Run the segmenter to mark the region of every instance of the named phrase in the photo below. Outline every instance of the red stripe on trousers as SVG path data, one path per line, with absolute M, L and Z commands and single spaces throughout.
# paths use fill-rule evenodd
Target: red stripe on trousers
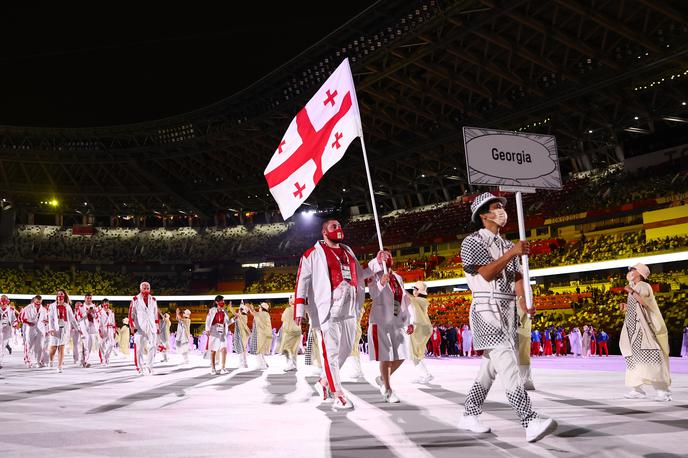
M 137 355 L 137 346 L 138 345 L 134 344 L 134 356 L 135 366 L 138 371 L 139 369 Z
M 376 362 L 377 361 L 379 361 L 378 340 L 378 336 L 377 325 L 373 323 L 373 330 L 372 328 L 373 335 L 374 353 Z
M 324 364 L 327 379 L 329 386 L 330 391 L 334 392 L 338 392 L 338 387 L 335 387 L 327 355 L 327 352 L 323 332 L 321 331 L 322 344 Z

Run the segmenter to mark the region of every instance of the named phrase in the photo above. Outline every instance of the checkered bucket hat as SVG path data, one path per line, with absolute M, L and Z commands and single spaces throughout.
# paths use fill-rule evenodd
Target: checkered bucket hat
M 476 198 L 471 205 L 471 209 L 472 213 L 471 220 L 473 222 L 479 226 L 481 226 L 479 215 L 479 212 L 484 206 L 489 204 L 494 201 L 498 201 L 502 203 L 502 205 L 506 205 L 507 200 L 503 197 L 494 195 L 489 192 L 485 192 Z

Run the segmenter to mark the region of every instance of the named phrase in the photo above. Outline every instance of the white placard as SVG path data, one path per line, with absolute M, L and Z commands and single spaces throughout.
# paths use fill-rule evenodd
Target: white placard
M 561 189 L 562 184 L 555 136 L 469 127 L 463 127 L 464 143 L 469 184 L 477 185 L 498 186 L 511 186 L 520 188 Z

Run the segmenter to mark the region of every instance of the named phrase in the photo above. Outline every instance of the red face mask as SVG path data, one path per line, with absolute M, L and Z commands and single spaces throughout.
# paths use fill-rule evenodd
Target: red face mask
M 223 301 L 219 301 L 218 303 L 217 301 L 217 306 L 220 308 L 224 308 L 225 304 L 225 302 Z
M 148 297 L 150 295 L 150 291 L 143 291 L 142 294 L 144 297 Z
M 339 228 L 333 231 L 326 231 L 326 235 L 328 239 L 334 242 L 340 242 L 344 240 L 344 234 L 342 228 Z

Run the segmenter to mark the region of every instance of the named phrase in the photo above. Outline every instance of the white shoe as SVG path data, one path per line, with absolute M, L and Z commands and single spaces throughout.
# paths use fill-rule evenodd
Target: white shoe
M 459 424 L 459 428 L 465 430 L 470 431 L 476 433 L 488 433 L 492 430 L 490 427 L 483 424 L 480 420 L 479 416 L 475 415 L 462 415 Z
M 150 367 L 146 367 L 146 369 L 147 375 L 151 375 L 151 377 L 154 373 L 152 368 Z
M 144 375 L 143 371 L 140 369 L 136 369 L 137 375 L 142 376 Z
M 395 394 L 393 390 L 387 390 L 384 396 L 384 401 L 390 403 L 399 403 L 400 401 L 396 394 Z
M 287 365 L 284 369 L 284 373 L 285 372 L 293 371 L 297 369 L 296 365 L 293 360 L 289 359 Z
M 375 381 L 379 388 L 381 395 L 385 396 L 386 393 L 386 389 L 382 380 L 380 376 L 376 376 Z
M 668 402 L 672 401 L 672 394 L 670 391 L 662 390 L 656 390 L 656 395 L 654 399 L 655 401 L 662 402 Z
M 422 375 L 414 379 L 412 383 L 420 384 L 424 384 L 427 377 Z
M 217 372 L 215 368 L 211 368 L 210 373 L 210 375 L 217 375 Z
M 56 368 L 55 372 L 58 373 L 62 373 L 62 369 L 63 368 L 59 367 L 57 368 Z
M 354 408 L 353 403 L 349 400 L 347 399 L 343 396 L 337 396 L 332 406 L 332 410 L 349 410 Z
M 229 373 L 229 372 L 226 368 L 222 368 L 219 373 L 222 375 L 225 375 Z
M 531 420 L 526 430 L 526 438 L 527 442 L 533 442 L 537 441 L 541 439 L 547 435 L 553 433 L 557 427 L 557 423 L 553 419 L 549 418 L 536 418 Z
M 628 392 L 624 395 L 624 398 L 629 399 L 641 399 L 646 398 L 646 394 L 641 388 L 637 387 L 638 388 L 634 388 Z
M 423 382 L 425 384 L 429 383 L 430 382 L 434 379 L 434 377 L 433 375 L 428 373 Z

